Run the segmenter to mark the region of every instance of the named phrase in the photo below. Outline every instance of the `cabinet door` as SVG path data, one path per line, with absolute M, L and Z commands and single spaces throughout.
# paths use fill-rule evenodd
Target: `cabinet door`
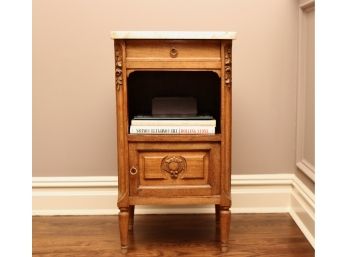
M 220 143 L 130 143 L 129 148 L 129 158 L 130 172 L 129 176 L 130 188 L 130 196 L 150 196 L 159 197 L 182 196 L 208 196 L 220 194 Z

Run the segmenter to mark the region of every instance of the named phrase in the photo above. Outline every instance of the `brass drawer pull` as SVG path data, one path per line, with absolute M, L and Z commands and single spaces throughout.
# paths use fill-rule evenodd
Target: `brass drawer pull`
M 172 58 L 176 58 L 178 55 L 178 50 L 174 47 L 172 47 L 170 51 L 170 55 Z
M 136 175 L 138 171 L 133 165 L 129 171 L 131 175 Z

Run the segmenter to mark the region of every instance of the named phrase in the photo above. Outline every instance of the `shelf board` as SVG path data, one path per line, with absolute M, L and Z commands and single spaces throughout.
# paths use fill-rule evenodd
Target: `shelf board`
M 205 141 L 209 142 L 214 141 L 221 141 L 221 134 L 205 135 L 198 135 L 194 134 L 190 135 L 184 134 L 186 135 L 168 134 L 128 134 L 128 141 L 131 142 L 143 142 L 147 141 L 152 142 L 169 142 L 173 141 L 174 142 L 195 141 L 195 142 L 200 141 Z

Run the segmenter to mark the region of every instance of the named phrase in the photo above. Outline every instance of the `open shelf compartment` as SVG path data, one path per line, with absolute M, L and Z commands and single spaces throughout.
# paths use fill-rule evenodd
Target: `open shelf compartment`
M 127 80 L 128 100 L 128 118 L 129 122 L 128 127 L 128 131 L 132 119 L 137 115 L 152 115 L 152 100 L 156 97 L 194 97 L 197 101 L 197 107 L 198 115 L 211 115 L 216 121 L 216 125 L 215 134 L 220 134 L 221 102 L 220 98 L 221 94 L 221 80 L 217 73 L 210 71 L 135 71 L 130 73 Z M 128 135 L 128 138 L 135 138 L 141 135 Z M 216 135 L 207 135 L 208 137 L 217 138 L 220 136 L 214 137 Z

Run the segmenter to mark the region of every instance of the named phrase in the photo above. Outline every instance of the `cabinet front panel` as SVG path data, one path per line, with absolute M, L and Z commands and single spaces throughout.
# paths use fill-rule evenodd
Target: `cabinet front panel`
M 134 169 L 130 176 L 130 195 L 139 196 L 176 196 L 195 195 L 200 196 L 204 195 L 211 196 L 219 193 L 220 169 L 220 148 L 219 143 L 205 143 L 191 144 L 183 143 L 179 144 L 167 143 L 132 143 L 129 148 L 130 164 L 130 169 Z
M 206 183 L 207 179 L 209 164 L 209 150 L 205 151 L 197 151 L 189 152 L 185 151 L 169 152 L 139 152 L 139 171 L 143 173 L 140 178 L 143 185 L 166 184 L 166 185 L 189 184 L 197 184 Z

